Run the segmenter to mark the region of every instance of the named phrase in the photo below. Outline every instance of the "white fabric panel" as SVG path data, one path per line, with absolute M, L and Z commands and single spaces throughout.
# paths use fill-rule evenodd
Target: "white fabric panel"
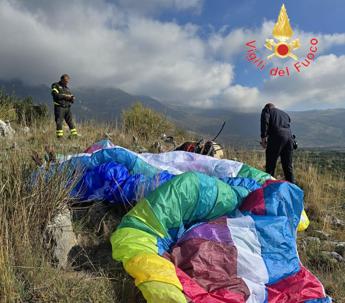
M 138 154 L 125 148 L 118 146 L 114 146 L 117 148 L 125 150 L 130 153 L 134 154 L 146 162 L 155 167 L 164 170 L 166 170 L 170 173 L 176 175 L 191 171 L 195 171 L 219 178 L 226 177 L 236 177 L 242 167 L 243 163 L 235 161 L 222 159 L 221 160 L 208 156 L 182 151 L 175 151 L 157 154 L 149 153 Z M 58 160 L 61 163 L 75 157 L 85 156 L 89 157 L 93 154 L 83 153 L 65 156 Z M 113 147 L 109 147 L 110 150 Z
M 174 151 L 170 152 L 157 154 L 146 153 L 137 155 L 148 163 L 156 167 L 167 170 L 171 173 L 175 174 L 179 174 L 183 172 L 196 171 L 220 178 L 225 177 L 236 177 L 241 168 L 243 163 L 235 161 L 229 160 L 221 160 L 208 156 L 182 151 Z
M 230 230 L 231 236 L 234 242 L 238 252 L 237 266 L 238 276 L 244 280 L 250 290 L 251 294 L 247 301 L 249 303 L 261 303 L 265 302 L 265 283 L 267 283 L 269 279 L 267 269 L 261 254 L 261 246 L 258 238 L 253 219 L 249 216 L 242 216 L 238 218 L 228 218 L 227 223 Z

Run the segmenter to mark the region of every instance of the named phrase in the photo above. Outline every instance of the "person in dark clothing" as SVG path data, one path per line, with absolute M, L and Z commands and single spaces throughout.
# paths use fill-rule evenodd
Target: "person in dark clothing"
M 290 127 L 291 120 L 288 114 L 281 110 L 275 107 L 272 103 L 267 103 L 263 109 L 261 115 L 261 146 L 266 149 L 266 172 L 273 176 L 274 176 L 277 161 L 280 155 L 282 166 L 286 180 L 295 184 L 292 161 L 293 153 L 293 139 Z
M 65 120 L 70 130 L 72 136 L 78 136 L 78 134 L 74 124 L 71 110 L 71 106 L 75 99 L 73 95 L 67 85 L 69 84 L 70 78 L 67 74 L 61 75 L 60 81 L 52 84 L 51 89 L 51 93 L 53 97 L 54 105 L 54 111 L 56 126 L 56 134 L 57 138 L 63 138 L 64 134 L 62 125 L 64 120 Z

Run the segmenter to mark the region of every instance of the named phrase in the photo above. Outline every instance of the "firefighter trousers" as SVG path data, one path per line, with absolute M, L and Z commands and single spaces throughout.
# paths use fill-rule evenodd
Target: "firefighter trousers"
M 266 172 L 273 176 L 275 175 L 276 164 L 279 157 L 281 158 L 281 162 L 284 175 L 286 180 L 290 182 L 295 183 L 293 171 L 293 141 L 291 135 L 284 135 L 282 136 L 269 136 L 266 151 Z
M 56 127 L 57 134 L 62 134 L 63 136 L 63 121 L 65 121 L 72 132 L 76 130 L 75 127 L 73 120 L 71 109 L 70 107 L 64 107 L 56 105 L 54 105 L 54 113 L 55 117 Z

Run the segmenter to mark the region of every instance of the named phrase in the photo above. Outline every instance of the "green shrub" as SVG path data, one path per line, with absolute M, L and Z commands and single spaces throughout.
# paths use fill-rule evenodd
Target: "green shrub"
M 165 118 L 162 114 L 158 113 L 153 110 L 149 108 L 144 107 L 141 103 L 137 103 L 129 109 L 122 112 L 122 124 L 126 133 L 133 133 L 141 138 L 139 139 L 148 140 L 154 138 L 160 137 L 163 133 L 167 133 L 173 131 L 174 127 L 172 123 Z
M 35 123 L 39 123 L 43 122 L 47 119 L 49 115 L 48 113 L 48 109 L 46 105 L 34 105 L 33 101 L 31 97 L 28 97 L 18 102 L 17 101 L 14 105 L 16 113 L 17 119 L 17 123 L 28 126 L 32 126 Z
M 28 126 L 32 126 L 34 124 L 39 124 L 46 121 L 49 116 L 48 109 L 46 105 L 35 105 L 31 97 L 27 97 L 23 99 L 5 94 L 4 92 L 0 90 L 0 119 L 14 121 L 20 124 Z
M 0 118 L 1 120 L 5 120 L 16 121 L 16 112 L 14 107 L 14 103 L 17 102 L 17 98 L 7 95 L 0 89 Z

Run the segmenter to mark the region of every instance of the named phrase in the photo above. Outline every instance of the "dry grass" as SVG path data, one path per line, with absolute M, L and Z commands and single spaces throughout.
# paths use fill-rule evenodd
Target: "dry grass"
M 1 141 L 0 147 L 0 302 L 120 302 L 127 303 L 141 302 L 140 296 L 131 279 L 123 271 L 121 265 L 111 261 L 102 266 L 93 263 L 92 269 L 86 273 L 77 272 L 72 270 L 62 271 L 52 265 L 42 242 L 42 233 L 47 223 L 62 206 L 70 202 L 68 197 L 69 189 L 64 186 L 65 176 L 60 174 L 53 177 L 49 183 L 39 182 L 32 191 L 28 186 L 29 177 L 35 167 L 31 159 L 32 150 L 43 155 L 46 144 L 54 147 L 55 151 L 62 154 L 82 152 L 87 146 L 107 136 L 116 144 L 132 149 L 132 134 L 124 132 L 109 125 L 89 124 L 80 125 L 79 130 L 83 137 L 72 140 L 68 139 L 57 141 L 54 137 L 54 124 L 47 125 L 44 129 L 40 127 L 33 127 L 30 134 L 17 133 L 14 146 L 12 141 Z M 296 175 L 300 185 L 305 191 L 305 205 L 312 220 L 311 229 L 320 229 L 330 233 L 332 238 L 345 241 L 343 231 L 338 231 L 332 228 L 326 219 L 331 214 L 343 219 L 345 215 L 342 208 L 345 198 L 345 182 L 343 176 L 333 175 L 331 171 L 320 173 L 316 165 L 311 165 L 301 157 L 296 163 Z M 340 302 L 345 297 L 344 266 L 324 266 L 319 257 L 320 248 L 312 248 L 306 252 L 301 252 L 302 261 L 315 273 L 326 286 L 327 290 Z M 240 160 L 263 170 L 264 162 L 264 153 L 241 150 L 237 151 L 230 148 L 225 152 L 228 158 Z M 155 139 L 145 140 L 139 138 L 140 144 L 149 149 Z M 96 238 L 103 237 L 95 231 L 85 230 L 85 221 L 78 228 L 90 233 L 95 233 Z M 114 209 L 111 214 L 119 220 L 122 213 Z

